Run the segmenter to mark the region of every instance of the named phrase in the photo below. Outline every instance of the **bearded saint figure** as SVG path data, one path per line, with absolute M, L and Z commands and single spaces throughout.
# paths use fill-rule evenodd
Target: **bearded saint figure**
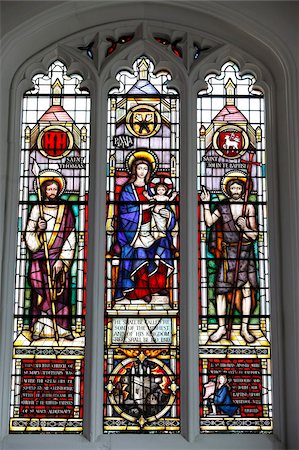
M 34 205 L 28 219 L 25 235 L 25 241 L 30 254 L 29 283 L 32 289 L 30 314 L 31 318 L 30 328 L 33 340 L 44 338 L 54 338 L 56 329 L 59 337 L 70 340 L 74 339 L 71 327 L 71 307 L 69 275 L 74 256 L 76 246 L 75 221 L 73 211 L 67 204 L 63 204 L 59 198 L 63 190 L 63 178 L 55 172 L 49 171 L 41 174 L 40 183 L 42 205 Z M 53 288 L 55 288 L 55 299 L 53 295 Z M 55 316 L 53 312 L 53 301 L 54 303 Z M 56 320 L 56 328 L 52 323 Z
M 217 271 L 215 287 L 216 293 L 216 305 L 219 327 L 210 337 L 211 341 L 216 342 L 226 337 L 226 328 L 225 317 L 227 313 L 227 301 L 231 301 L 233 289 L 236 289 L 236 307 L 240 311 L 242 323 L 240 333 L 247 343 L 253 343 L 255 338 L 250 332 L 248 326 L 250 315 L 256 303 L 257 277 L 253 244 L 258 235 L 256 215 L 254 205 L 248 202 L 244 211 L 243 207 L 246 181 L 246 174 L 242 172 L 227 173 L 223 181 L 223 190 L 227 197 L 223 202 L 218 203 L 216 209 L 211 213 L 210 206 L 210 193 L 204 188 L 200 198 L 204 203 L 204 217 L 206 225 L 211 228 L 211 236 L 209 244 L 209 249 L 216 259 L 217 263 Z M 239 240 L 241 240 L 240 255 L 237 254 Z M 237 282 L 235 284 L 235 277 L 238 266 Z

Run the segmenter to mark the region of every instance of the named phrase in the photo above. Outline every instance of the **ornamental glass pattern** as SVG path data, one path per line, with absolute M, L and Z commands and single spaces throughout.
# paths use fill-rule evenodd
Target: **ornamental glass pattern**
M 35 75 L 32 80 L 33 88 L 24 94 L 22 108 L 19 197 L 14 324 L 10 433 L 81 433 L 83 417 L 83 385 L 85 332 L 87 236 L 90 127 L 90 96 L 88 91 L 80 87 L 82 77 L 77 74 L 68 75 L 66 65 L 56 60 L 49 68 L 48 72 Z
M 144 56 L 136 60 L 131 70 L 120 71 L 117 75 L 118 87 L 110 90 L 108 98 L 107 154 L 106 280 L 105 297 L 104 433 L 125 432 L 145 433 L 149 432 L 176 433 L 180 431 L 179 374 L 179 152 L 179 97 L 176 91 L 167 86 L 172 76 L 165 70 L 154 73 L 154 65 L 148 57 Z
M 238 66 L 232 62 L 226 62 L 217 75 L 213 73 L 206 77 L 207 89 L 199 92 L 197 100 L 197 138 L 198 156 L 197 160 L 198 200 L 199 275 L 199 356 L 200 391 L 200 429 L 202 433 L 231 433 L 235 432 L 272 433 L 272 399 L 270 345 L 270 319 L 267 208 L 264 94 L 255 87 L 255 78 L 249 74 L 241 75 Z

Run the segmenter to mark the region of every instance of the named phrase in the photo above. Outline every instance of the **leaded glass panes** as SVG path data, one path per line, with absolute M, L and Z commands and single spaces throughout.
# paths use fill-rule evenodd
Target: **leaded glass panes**
M 120 87 L 110 90 L 108 98 L 107 155 L 106 287 L 105 295 L 104 432 L 147 432 L 174 433 L 180 431 L 179 378 L 179 324 L 178 320 L 179 302 L 179 96 L 175 90 L 167 87 L 171 77 L 167 71 L 154 72 L 154 66 L 150 59 L 144 56 L 135 61 L 132 71 L 120 71 L 116 77 Z
M 68 76 L 66 67 L 59 61 L 55 61 L 49 68 L 48 74 L 36 74 L 32 80 L 34 88 L 24 94 L 22 112 L 19 214 L 18 225 L 12 380 L 10 433 L 82 433 L 83 407 L 83 388 L 86 296 L 85 291 L 87 248 L 87 213 L 89 170 L 90 119 L 90 97 L 88 91 L 79 87 L 83 77 L 76 74 Z
M 204 433 L 234 432 L 268 433 L 272 431 L 272 405 L 270 343 L 268 237 L 264 109 L 264 100 L 262 92 L 254 88 L 255 78 L 251 75 L 241 75 L 236 64 L 228 62 L 222 68 L 219 74 L 212 74 L 206 77 L 208 88 L 198 93 L 197 106 L 198 136 L 198 158 L 199 272 L 199 312 L 200 431 Z

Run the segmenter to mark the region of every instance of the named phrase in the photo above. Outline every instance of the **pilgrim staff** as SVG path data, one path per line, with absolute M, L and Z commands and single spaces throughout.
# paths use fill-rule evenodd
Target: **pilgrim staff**
M 234 276 L 233 289 L 229 312 L 227 334 L 227 338 L 230 339 L 232 327 L 233 318 L 233 314 L 235 305 L 237 289 L 237 285 L 239 272 L 241 251 L 242 244 L 244 232 L 245 231 L 241 230 L 239 236 L 238 244 L 237 249 L 236 262 Z M 241 217 L 245 217 L 250 191 L 250 187 L 252 183 L 251 174 L 253 165 L 260 165 L 260 163 L 253 161 L 254 152 L 249 152 L 249 160 L 241 160 L 241 162 L 247 164 L 248 166 L 246 181 L 245 187 L 244 200 L 242 209 L 242 213 Z
M 59 341 L 59 336 L 57 327 L 56 316 L 56 308 L 54 294 L 53 284 L 52 280 L 50 263 L 48 246 L 47 243 L 46 233 L 45 229 L 42 233 L 42 238 L 45 255 L 47 272 L 48 284 L 50 294 L 51 302 L 52 317 L 54 332 L 55 339 L 58 344 Z M 36 182 L 38 198 L 40 214 L 40 218 L 44 221 L 44 214 L 42 202 L 41 186 L 40 183 L 39 174 L 40 170 L 38 164 L 34 160 L 32 171 L 36 178 Z M 55 291 L 56 293 L 56 288 Z

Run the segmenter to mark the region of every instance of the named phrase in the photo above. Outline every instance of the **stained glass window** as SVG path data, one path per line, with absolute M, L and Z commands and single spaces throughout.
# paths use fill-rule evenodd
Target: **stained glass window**
M 119 87 L 110 90 L 108 99 L 107 160 L 106 296 L 105 303 L 104 420 L 104 432 L 175 433 L 180 431 L 179 374 L 179 153 L 179 94 L 167 86 L 172 76 L 165 70 L 154 73 L 154 66 L 150 59 L 144 56 L 135 61 L 133 69 L 120 71 L 117 76 Z
M 271 384 L 268 237 L 264 105 L 263 93 L 254 86 L 256 80 L 251 74 L 241 75 L 238 66 L 232 62 L 227 62 L 218 74 L 211 74 L 206 77 L 207 89 L 199 92 L 197 102 L 198 138 L 198 151 L 199 279 L 200 283 L 199 296 L 199 362 L 200 384 L 200 429 L 202 433 L 233 432 L 268 433 L 272 432 L 272 395 Z
M 89 173 L 90 111 L 90 97 L 88 91 L 80 87 L 81 75 L 67 75 L 67 68 L 58 60 L 49 67 L 48 73 L 35 75 L 32 80 L 34 87 L 23 96 L 21 142 L 20 183 L 14 321 L 14 329 L 10 433 L 82 433 L 85 312 L 86 303 L 85 292 L 87 250 L 87 212 Z

